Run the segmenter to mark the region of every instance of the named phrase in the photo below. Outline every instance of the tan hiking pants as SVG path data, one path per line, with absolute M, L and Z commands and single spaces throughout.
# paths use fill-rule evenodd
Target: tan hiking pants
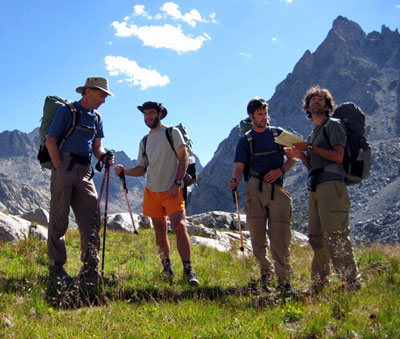
M 316 188 L 316 192 L 310 192 L 309 201 L 309 227 L 308 232 L 310 244 L 314 252 L 311 277 L 313 285 L 323 285 L 329 281 L 330 269 L 330 261 L 331 261 L 340 279 L 344 282 L 350 283 L 355 282 L 358 278 L 358 272 L 349 236 L 350 232 L 349 223 L 350 201 L 346 185 L 342 181 L 336 180 L 320 183 Z
M 50 265 L 64 265 L 67 259 L 64 234 L 67 232 L 68 226 L 70 205 L 72 208 L 80 231 L 81 253 L 81 261 L 89 267 L 96 267 L 99 261 L 98 254 L 100 243 L 99 233 L 100 227 L 100 212 L 95 220 L 97 201 L 97 193 L 93 182 L 90 178 L 92 169 L 90 165 L 83 165 L 76 162 L 72 169 L 67 172 L 67 168 L 70 162 L 69 153 L 62 153 L 62 162 L 58 168 L 52 170 L 51 177 L 50 223 L 48 229 L 48 253 Z
M 273 275 L 273 268 L 267 253 L 268 244 L 267 233 L 269 237 L 270 247 L 278 282 L 282 284 L 290 283 L 292 271 L 289 261 L 290 257 L 290 252 L 289 248 L 291 239 L 291 232 L 290 227 L 292 215 L 292 200 L 288 192 L 281 185 L 274 185 L 263 182 L 261 192 L 259 185 L 259 179 L 250 176 L 246 190 L 246 195 L 245 212 L 247 216 L 247 221 L 246 225 L 250 231 L 253 252 L 260 266 L 261 274 Z

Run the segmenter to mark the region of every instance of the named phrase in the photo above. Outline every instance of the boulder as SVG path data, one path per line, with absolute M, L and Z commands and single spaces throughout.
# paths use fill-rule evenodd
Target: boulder
M 32 222 L 36 223 L 40 225 L 47 226 L 49 225 L 49 213 L 45 210 L 42 208 L 38 208 L 35 210 L 30 212 L 24 213 L 26 214 L 21 215 L 22 218 Z
M 0 211 L 0 242 L 8 242 L 15 243 L 21 240 L 26 240 L 28 237 L 30 225 L 30 222 L 26 220 L 19 217 L 15 216 L 8 215 Z

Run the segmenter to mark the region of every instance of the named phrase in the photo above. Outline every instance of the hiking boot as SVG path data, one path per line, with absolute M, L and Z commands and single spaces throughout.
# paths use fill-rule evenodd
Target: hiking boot
M 191 268 L 185 268 L 183 272 L 185 277 L 187 278 L 190 285 L 194 286 L 198 286 L 200 284 L 199 281 L 196 276 L 194 272 Z
M 79 279 L 82 281 L 89 283 L 98 283 L 101 279 L 102 277 L 100 271 L 95 267 L 91 267 L 83 266 L 80 271 L 79 275 Z
M 189 283 L 194 286 L 198 286 L 199 285 L 199 281 L 196 276 L 192 268 L 190 260 L 184 260 L 183 263 L 183 271 L 184 277 L 186 277 L 187 278 Z
M 173 279 L 171 278 L 175 277 L 175 273 L 174 269 L 173 269 L 171 264 L 170 259 L 163 259 L 162 262 L 163 267 L 162 276 L 166 278 Z
M 270 275 L 268 274 L 262 274 L 260 278 L 260 282 L 264 291 L 268 293 L 270 293 L 272 292 L 271 283 L 272 285 L 272 280 Z
M 53 280 L 57 281 L 58 282 L 72 283 L 73 281 L 72 277 L 66 272 L 64 266 L 59 265 L 49 266 L 49 277 Z
M 285 297 L 291 297 L 295 296 L 295 294 L 291 287 L 290 283 L 283 284 L 281 283 L 276 287 L 276 291 L 281 294 Z

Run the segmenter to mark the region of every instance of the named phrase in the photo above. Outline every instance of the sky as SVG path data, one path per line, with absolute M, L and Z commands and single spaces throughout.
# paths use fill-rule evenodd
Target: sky
M 0 92 L 2 107 L 0 111 L 0 132 L 18 130 L 27 133 L 40 126 L 44 100 L 47 95 L 55 95 L 77 101 L 81 97 L 74 89 L 83 85 L 88 76 L 99 76 L 108 78 L 114 98 L 109 97 L 99 109 L 104 121 L 104 133 L 103 146 L 108 149 L 123 151 L 132 159 L 137 159 L 139 141 L 149 131 L 136 107 L 148 100 L 162 102 L 169 114 L 162 122 L 167 125 L 176 125 L 182 122 L 188 130 L 196 154 L 204 167 L 210 161 L 219 144 L 246 115 L 246 107 L 249 100 L 257 95 L 267 100 L 273 96 L 276 86 L 284 80 L 307 50 L 314 52 L 326 37 L 335 19 L 340 15 L 358 23 L 367 34 L 373 31 L 381 32 L 382 24 L 392 30 L 400 28 L 400 0 L 176 0 L 172 1 L 144 0 L 0 0 L 0 59 L 1 71 Z

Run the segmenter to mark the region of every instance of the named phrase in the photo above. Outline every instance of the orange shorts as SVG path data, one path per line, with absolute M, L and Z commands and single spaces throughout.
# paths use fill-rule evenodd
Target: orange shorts
M 155 218 L 160 218 L 171 215 L 173 212 L 185 210 L 185 203 L 183 197 L 183 192 L 181 188 L 177 197 L 172 199 L 168 197 L 168 192 L 153 192 L 146 188 L 145 187 L 143 202 L 143 215 Z

